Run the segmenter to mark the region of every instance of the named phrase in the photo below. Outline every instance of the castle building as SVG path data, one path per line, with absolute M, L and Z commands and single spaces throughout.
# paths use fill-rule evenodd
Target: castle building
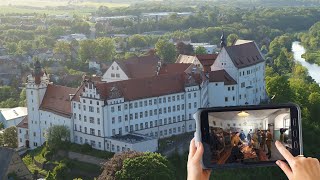
M 32 149 L 44 144 L 46 130 L 53 125 L 66 125 L 70 130 L 70 138 L 72 142 L 80 144 L 89 144 L 94 148 L 107 151 L 118 152 L 129 150 L 144 151 L 158 151 L 158 139 L 189 132 L 195 131 L 195 122 L 192 115 L 201 107 L 248 105 L 256 105 L 267 98 L 265 88 L 264 74 L 265 64 L 264 59 L 255 43 L 251 41 L 239 41 L 231 46 L 223 46 L 219 55 L 199 56 L 196 60 L 179 62 L 172 64 L 164 64 L 157 58 L 151 55 L 124 62 L 114 62 L 100 79 L 96 78 L 84 77 L 83 82 L 77 89 L 50 84 L 47 74 L 41 70 L 40 63 L 36 62 L 34 74 L 28 76 L 27 91 L 28 116 L 18 126 L 20 139 L 19 146 L 28 146 Z

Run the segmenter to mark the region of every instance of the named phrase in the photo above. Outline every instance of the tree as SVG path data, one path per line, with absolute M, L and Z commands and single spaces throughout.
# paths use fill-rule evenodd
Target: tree
M 89 23 L 85 22 L 76 22 L 76 24 L 75 22 L 71 28 L 71 31 L 75 33 L 80 33 L 84 34 L 89 35 L 91 31 L 90 32 L 90 27 Z
M 167 63 L 171 63 L 175 62 L 176 54 L 176 49 L 174 45 L 174 44 L 168 42 L 162 39 L 159 39 L 155 46 L 156 52 L 156 53 L 163 61 Z
M 54 38 L 58 38 L 59 36 L 64 35 L 65 31 L 64 30 L 61 26 L 50 26 L 48 30 L 50 36 Z
M 2 122 L 0 122 L 0 130 L 4 129 L 4 123 Z
M 71 44 L 67 42 L 63 41 L 58 41 L 55 45 L 53 50 L 54 52 L 54 53 L 63 55 L 65 59 L 66 60 L 71 59 Z
M 291 69 L 290 70 L 291 66 L 290 68 L 289 58 L 286 56 L 286 52 L 287 52 L 285 48 L 283 48 L 280 52 L 280 54 L 277 59 L 275 59 L 274 63 L 276 67 L 278 72 L 280 75 L 288 73 Z
M 153 153 L 147 152 L 148 153 L 144 153 L 144 155 L 133 158 L 129 158 L 125 159 L 121 170 L 117 172 L 116 173 L 116 179 L 144 179 L 146 180 L 151 179 L 155 180 L 170 179 L 174 179 L 173 168 L 169 161 L 164 157 L 157 153 Z
M 99 60 L 106 61 L 112 61 L 113 58 L 115 54 L 115 42 L 110 38 L 103 37 L 101 38 L 96 39 L 97 44 L 96 51 L 96 56 Z
M 4 146 L 4 140 L 3 133 L 0 133 L 0 147 L 3 146 Z
M 196 55 L 200 55 L 207 54 L 207 50 L 202 46 L 198 46 L 195 50 L 195 53 Z
M 48 128 L 46 133 L 45 136 L 47 140 L 47 145 L 49 148 L 50 149 L 57 149 L 63 147 L 63 146 L 65 143 L 63 142 L 69 141 L 70 137 L 70 131 L 68 127 L 67 126 L 59 125 L 55 125 L 53 126 Z
M 95 56 L 95 52 L 97 45 L 96 41 L 92 40 L 82 40 L 84 41 L 80 41 L 79 46 L 80 46 L 79 50 L 78 54 L 79 53 L 80 60 L 83 62 L 87 62 L 85 61 L 90 60 L 94 58 Z
M 115 180 L 116 178 L 116 172 L 121 170 L 125 159 L 138 157 L 143 155 L 144 154 L 140 152 L 128 151 L 129 152 L 124 152 L 116 154 L 109 160 L 105 163 L 103 167 L 103 171 L 101 174 L 98 178 L 98 180 L 104 180 L 106 179 L 111 180 Z
M 130 47 L 141 48 L 145 47 L 147 46 L 147 42 L 144 36 L 137 34 L 134 35 L 130 37 L 129 38 L 128 42 Z
M 26 89 L 25 88 L 21 91 L 19 101 L 20 99 L 19 106 L 25 107 L 26 105 Z
M 192 45 L 188 44 L 184 44 L 183 42 L 180 42 L 176 44 L 177 53 L 179 54 L 188 55 L 192 55 L 194 54 L 194 50 Z
M 274 96 L 274 99 L 271 101 L 278 103 L 285 103 L 289 102 L 292 96 L 291 95 L 291 91 L 288 80 L 287 79 L 285 76 L 281 76 L 277 75 L 275 76 L 266 78 L 266 89 L 268 94 L 270 98 Z
M 48 180 L 56 180 L 56 176 L 54 174 L 54 172 L 53 174 L 50 170 L 47 174 L 47 175 L 45 179 Z
M 15 126 L 12 126 L 6 129 L 5 130 L 3 134 L 3 138 L 4 142 L 5 145 L 11 148 L 17 148 L 18 146 L 17 129 Z
M 230 46 L 238 39 L 239 39 L 238 35 L 236 34 L 230 34 L 229 36 L 228 34 L 227 41 L 227 45 Z

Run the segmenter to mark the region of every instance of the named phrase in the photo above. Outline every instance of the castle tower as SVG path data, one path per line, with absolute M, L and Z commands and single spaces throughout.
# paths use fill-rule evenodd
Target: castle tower
M 40 140 L 43 135 L 43 134 L 40 133 L 40 119 L 39 108 L 40 106 L 46 91 L 47 87 L 49 83 L 49 78 L 45 71 L 43 71 L 40 62 L 37 60 L 34 64 L 34 70 L 32 74 L 27 76 L 26 90 L 26 94 L 28 113 L 29 137 L 29 141 L 30 147 L 31 149 L 36 148 L 36 147 L 41 145 Z

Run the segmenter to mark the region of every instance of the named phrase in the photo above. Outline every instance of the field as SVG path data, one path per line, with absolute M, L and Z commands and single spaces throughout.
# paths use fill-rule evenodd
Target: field
M 90 13 L 96 11 L 97 8 L 101 6 L 106 6 L 110 8 L 125 7 L 127 7 L 131 4 L 125 3 L 120 3 L 92 2 L 70 3 L 70 5 L 67 1 L 59 2 L 55 2 L 47 0 L 0 0 L 0 14 L 15 13 L 22 13 L 20 14 L 29 13 L 35 13 L 58 14 L 80 14 L 85 15 Z M 63 7 L 68 7 L 66 8 Z

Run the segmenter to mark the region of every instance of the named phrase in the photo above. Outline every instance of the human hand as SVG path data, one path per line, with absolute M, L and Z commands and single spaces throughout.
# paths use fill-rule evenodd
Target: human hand
M 204 148 L 201 142 L 197 142 L 197 147 L 196 144 L 195 139 L 193 138 L 190 143 L 189 152 L 187 168 L 188 174 L 187 180 L 208 180 L 210 176 L 211 172 L 211 170 L 205 170 L 202 168 L 201 161 L 204 150 Z
M 319 180 L 320 178 L 320 164 L 318 159 L 308 157 L 308 158 L 301 156 L 294 157 L 279 141 L 276 141 L 275 145 L 279 151 L 287 161 L 289 163 L 290 167 L 284 162 L 280 160 L 276 161 L 276 163 L 283 171 L 289 179 L 290 180 L 299 180 L 303 179 L 308 180 Z

